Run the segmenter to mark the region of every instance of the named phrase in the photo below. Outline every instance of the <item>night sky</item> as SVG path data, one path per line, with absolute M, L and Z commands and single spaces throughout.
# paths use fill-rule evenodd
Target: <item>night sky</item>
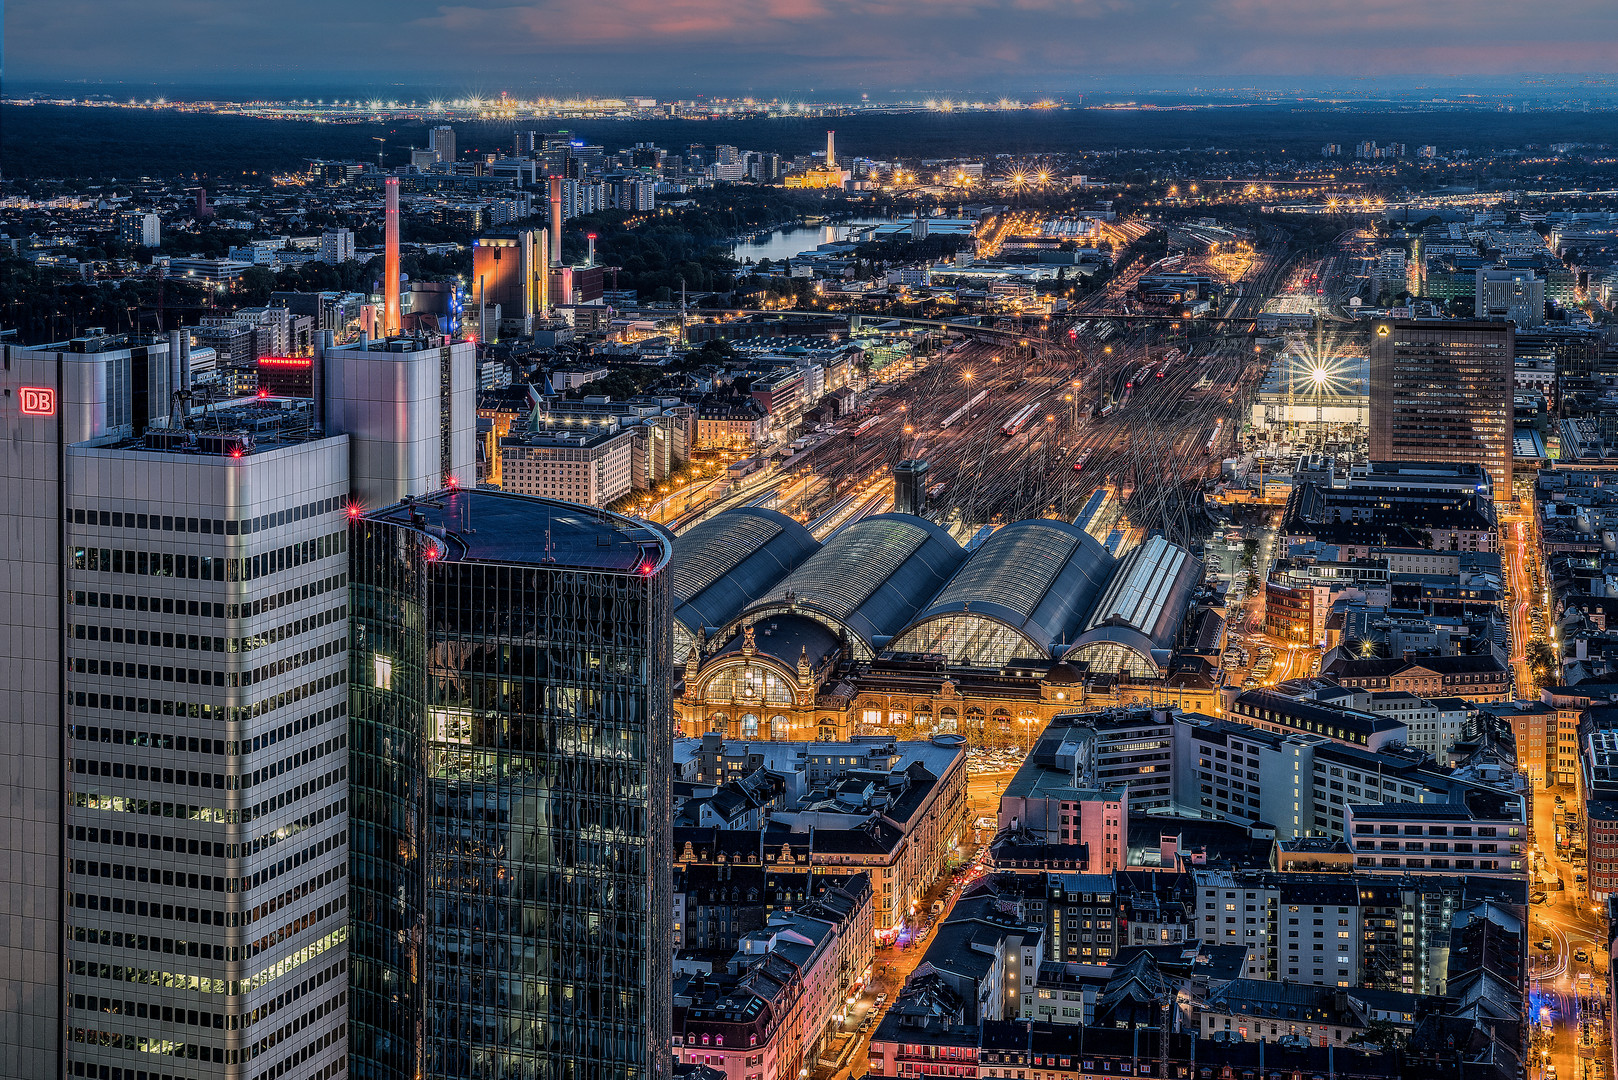
M 1163 0 L 497 0 L 485 3 L 383 0 L 11 0 L 5 6 L 7 87 L 50 81 L 211 84 L 358 91 L 370 87 L 458 95 L 591 93 L 807 95 L 866 90 L 875 99 L 906 93 L 1045 94 L 1106 87 L 1160 89 L 1271 86 L 1374 87 L 1449 77 L 1486 79 L 1536 73 L 1618 73 L 1618 4 L 1611 0 Z

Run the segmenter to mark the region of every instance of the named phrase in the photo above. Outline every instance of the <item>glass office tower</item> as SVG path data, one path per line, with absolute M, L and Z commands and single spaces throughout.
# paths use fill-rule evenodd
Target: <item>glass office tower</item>
M 671 1009 L 671 874 L 668 541 L 631 520 L 577 505 L 481 490 L 442 492 L 360 517 L 352 524 L 352 919 L 351 1073 L 354 1077 L 651 1080 L 668 1070 Z
M 1509 321 L 1389 320 L 1375 323 L 1369 355 L 1370 393 L 1369 455 L 1372 461 L 1440 462 L 1478 464 L 1489 472 L 1496 502 L 1511 501 L 1515 328 Z

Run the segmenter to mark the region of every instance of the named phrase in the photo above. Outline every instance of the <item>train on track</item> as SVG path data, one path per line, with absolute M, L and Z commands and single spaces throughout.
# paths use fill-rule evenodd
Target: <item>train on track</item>
M 1002 433 L 1007 437 L 1012 437 L 1018 434 L 1033 416 L 1041 403 L 1036 401 L 1024 407 L 1011 417 L 1002 427 Z
M 947 429 L 965 416 L 988 396 L 989 391 L 985 389 L 976 394 L 965 404 L 947 416 L 940 424 L 940 429 Z

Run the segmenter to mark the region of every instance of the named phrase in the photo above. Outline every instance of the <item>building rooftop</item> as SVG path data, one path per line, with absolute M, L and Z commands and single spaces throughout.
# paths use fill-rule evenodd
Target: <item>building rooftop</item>
M 665 566 L 672 555 L 668 539 L 633 519 L 572 503 L 483 489 L 446 489 L 424 497 L 402 502 L 366 515 L 367 519 L 415 527 L 437 540 L 437 557 L 445 560 L 541 565 L 564 569 L 652 575 Z
M 993 620 L 1019 635 L 1027 648 L 1015 654 L 1049 657 L 1077 635 L 1078 626 L 1113 573 L 1115 561 L 1102 545 L 1082 529 L 1059 520 L 1033 519 L 1012 523 L 994 532 L 972 555 L 899 640 L 901 649 L 927 620 Z
M 761 597 L 821 548 L 803 524 L 777 511 L 758 507 L 743 507 L 716 515 L 681 533 L 674 541 L 670 573 L 671 589 L 676 606 L 675 617 L 692 635 L 705 628 L 712 634 L 733 622 L 749 604 Z
M 294 398 L 254 398 L 239 399 L 210 406 L 207 411 L 194 413 L 187 428 L 161 426 L 149 427 L 145 432 L 95 444 L 100 449 L 135 449 L 205 457 L 242 458 L 288 446 L 318 441 L 329 437 L 313 429 L 313 406 L 309 400 Z
M 1438 818 L 1471 819 L 1472 813 L 1466 806 L 1448 803 L 1350 803 L 1355 819 L 1402 820 L 1406 818 Z
M 926 519 L 900 514 L 883 514 L 859 520 L 834 534 L 815 554 L 801 563 L 748 611 L 756 613 L 791 609 L 824 620 L 839 630 L 847 630 L 873 652 L 886 645 L 965 562 L 965 553 L 947 531 Z

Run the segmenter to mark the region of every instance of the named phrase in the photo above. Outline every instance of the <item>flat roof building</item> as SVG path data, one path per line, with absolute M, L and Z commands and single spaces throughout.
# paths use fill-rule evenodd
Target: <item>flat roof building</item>
M 1495 499 L 1509 499 L 1511 491 L 1514 354 L 1515 329 L 1510 322 L 1382 320 L 1374 325 L 1370 347 L 1371 405 L 1370 458 L 1381 460 L 1459 462 L 1479 464 L 1490 473 Z

